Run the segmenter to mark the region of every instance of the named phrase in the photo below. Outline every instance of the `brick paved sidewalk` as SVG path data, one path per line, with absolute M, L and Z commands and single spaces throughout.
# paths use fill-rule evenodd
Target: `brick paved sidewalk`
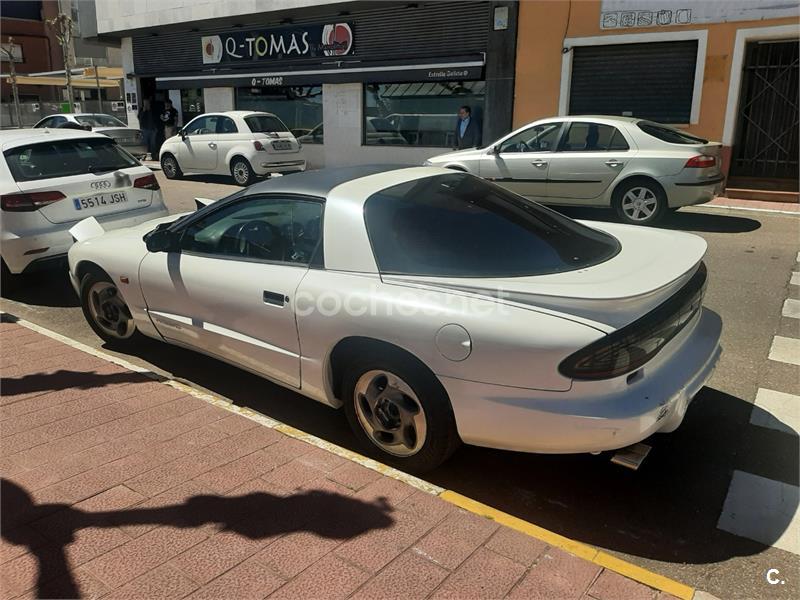
M 433 495 L 155 381 L 13 323 L 1 323 L 2 385 L 0 404 L 0 473 L 2 477 L 2 542 L 0 546 L 0 594 L 3 599 L 15 597 L 202 598 L 484 598 L 667 598 L 655 590 L 494 522 L 462 510 Z

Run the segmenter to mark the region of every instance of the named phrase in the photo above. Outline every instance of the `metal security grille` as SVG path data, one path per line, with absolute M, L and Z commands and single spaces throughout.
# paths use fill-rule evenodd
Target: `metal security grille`
M 690 120 L 697 52 L 697 40 L 686 41 L 590 46 L 577 46 L 572 49 L 573 54 L 569 109 L 569 114 L 596 114 L 633 116 L 669 124 L 688 124 Z
M 787 179 L 793 183 L 790 187 L 797 190 L 799 172 L 798 165 L 798 125 L 800 121 L 798 99 L 798 65 L 800 44 L 798 40 L 751 42 L 746 48 L 735 140 L 732 153 L 731 176 L 742 177 Z

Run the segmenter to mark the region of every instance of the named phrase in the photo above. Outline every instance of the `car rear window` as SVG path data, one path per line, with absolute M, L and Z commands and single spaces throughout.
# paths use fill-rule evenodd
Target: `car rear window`
M 138 162 L 111 139 L 73 139 L 36 143 L 5 150 L 4 155 L 13 177 L 18 182 L 70 176 L 88 173 L 97 173 L 138 166 Z
M 76 115 L 76 119 L 80 124 L 89 125 L 93 127 L 127 127 L 126 124 L 112 116 L 103 114 L 90 114 L 86 115 Z
M 253 134 L 254 133 L 286 132 L 288 129 L 282 121 L 276 117 L 267 115 L 255 115 L 251 116 L 245 117 L 245 121 Z
M 670 143 L 688 145 L 707 144 L 708 140 L 695 136 L 671 127 L 647 121 L 640 121 L 636 124 L 643 132 L 662 141 Z
M 576 270 L 606 261 L 619 252 L 619 242 L 613 237 L 580 224 L 551 210 L 469 174 L 456 173 L 425 178 L 384 189 L 368 198 L 365 207 L 366 226 L 379 269 L 381 273 L 445 277 L 503 277 L 540 275 Z

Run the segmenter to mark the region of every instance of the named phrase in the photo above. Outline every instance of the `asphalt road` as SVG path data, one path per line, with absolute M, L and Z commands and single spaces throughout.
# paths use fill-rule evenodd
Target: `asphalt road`
M 800 395 L 799 369 L 767 360 L 774 334 L 798 338 L 797 319 L 781 319 L 781 308 L 790 291 L 788 282 L 800 249 L 800 218 L 791 215 L 694 207 L 671 215 L 665 227 L 696 232 L 710 244 L 706 261 L 711 276 L 705 304 L 724 318 L 723 357 L 712 379 L 694 400 L 682 426 L 675 433 L 651 437 L 652 451 L 639 471 L 633 472 L 609 463 L 609 455 L 535 456 L 465 446 L 445 465 L 426 476 L 429 480 L 571 538 L 600 547 L 630 561 L 723 598 L 796 598 L 800 589 L 800 559 L 797 555 L 718 530 L 717 525 L 734 471 L 744 471 L 797 486 L 800 471 L 798 437 L 749 424 L 752 404 L 759 386 Z M 355 445 L 342 414 L 221 362 L 150 340 L 125 358 L 161 373 L 192 382 L 196 386 L 351 449 Z M 102 345 L 86 324 L 65 275 L 55 272 L 30 277 L 18 294 L 0 301 L 1 309 L 94 347 Z M 192 210 L 194 196 L 218 198 L 238 190 L 225 178 L 198 177 L 171 183 L 158 175 L 171 211 Z M 612 219 L 607 211 L 570 210 L 570 217 Z M 769 568 L 780 569 L 785 585 L 767 585 L 765 575 Z

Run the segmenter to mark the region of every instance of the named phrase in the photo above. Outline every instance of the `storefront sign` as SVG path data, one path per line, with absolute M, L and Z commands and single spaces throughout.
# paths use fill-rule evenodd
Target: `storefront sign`
M 203 64 L 273 61 L 294 58 L 313 58 L 352 55 L 354 38 L 351 23 L 336 23 L 332 24 L 305 26 L 292 26 L 244 31 L 235 31 L 214 35 L 201 36 Z

